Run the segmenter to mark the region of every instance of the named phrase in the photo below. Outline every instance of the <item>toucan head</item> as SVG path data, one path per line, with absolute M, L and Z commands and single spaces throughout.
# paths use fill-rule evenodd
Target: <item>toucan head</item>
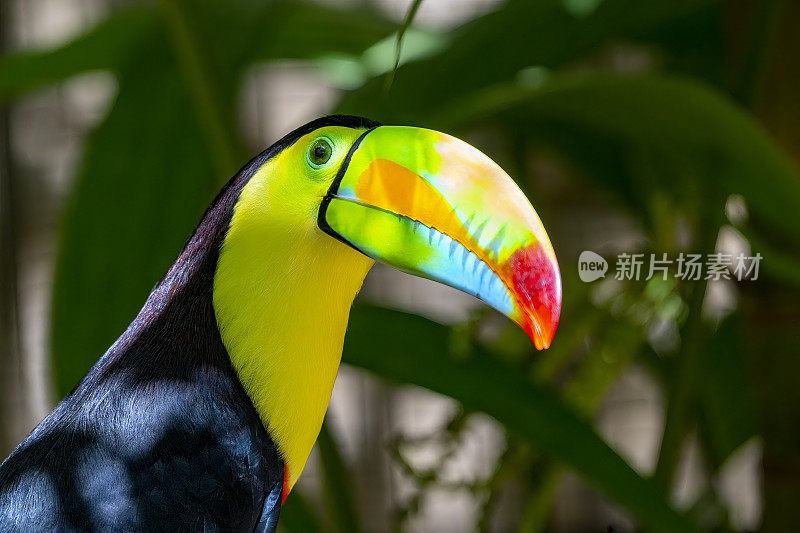
M 292 481 L 298 476 L 319 429 L 338 366 L 350 305 L 373 260 L 469 292 L 521 325 L 538 349 L 547 348 L 553 339 L 561 308 L 561 280 L 554 250 L 536 212 L 514 181 L 491 159 L 472 146 L 450 135 L 417 127 L 387 126 L 356 117 L 334 116 L 313 121 L 278 142 L 252 172 L 235 205 L 215 277 L 214 303 L 221 334 L 243 383 L 287 459 Z M 275 351 L 288 354 L 278 363 L 273 353 L 267 362 L 255 364 L 252 358 Z M 299 430 L 298 419 L 314 421 Z M 310 414 L 311 404 L 323 406 Z
M 416 127 L 385 126 L 360 118 L 341 126 L 323 119 L 321 127 L 304 131 L 276 156 L 283 171 L 272 171 L 260 187 L 262 205 L 271 204 L 271 218 L 279 217 L 285 227 L 293 226 L 296 239 L 310 239 L 313 233 L 325 233 L 323 241 L 333 237 L 347 248 L 322 246 L 319 253 L 351 254 L 355 252 L 408 273 L 441 282 L 478 297 L 520 325 L 539 349 L 549 347 L 558 323 L 561 301 L 561 282 L 557 261 L 546 231 L 531 204 L 511 178 L 487 156 L 465 142 L 444 133 Z

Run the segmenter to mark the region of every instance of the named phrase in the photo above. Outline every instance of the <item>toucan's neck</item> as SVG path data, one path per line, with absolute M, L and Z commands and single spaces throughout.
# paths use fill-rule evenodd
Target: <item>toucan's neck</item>
M 290 488 L 299 476 L 318 434 L 329 402 L 339 363 L 351 305 L 373 261 L 318 230 L 312 215 L 306 227 L 283 224 L 281 214 L 263 198 L 263 181 L 256 176 L 245 186 L 235 207 L 231 224 L 221 250 L 215 277 L 213 298 L 216 317 L 225 347 L 244 387 L 285 460 Z

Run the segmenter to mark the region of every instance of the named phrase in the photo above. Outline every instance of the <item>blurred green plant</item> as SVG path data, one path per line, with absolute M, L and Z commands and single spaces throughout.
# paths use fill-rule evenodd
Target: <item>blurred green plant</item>
M 52 342 L 54 383 L 59 395 L 66 394 L 125 327 L 175 256 L 219 186 L 248 158 L 236 119 L 241 82 L 252 65 L 288 59 L 305 61 L 326 74 L 346 64 L 355 69 L 347 76 L 335 72 L 331 79 L 345 90 L 337 109 L 389 123 L 421 125 L 486 140 L 489 152 L 513 172 L 551 230 L 564 275 L 565 313 L 553 349 L 537 357 L 512 329 L 488 341 L 477 334 L 478 324 L 452 328 L 407 313 L 360 304 L 353 310 L 343 361 L 393 381 L 421 386 L 456 399 L 468 413 L 482 411 L 494 417 L 508 432 L 508 447 L 492 476 L 470 488 L 486 496 L 480 528 L 489 528 L 499 492 L 512 479 L 519 481 L 525 502 L 515 523 L 529 531 L 546 529 L 561 474 L 571 468 L 627 509 L 646 530 L 729 529 L 731 525 L 713 486 L 687 514 L 674 510 L 670 499 L 681 451 L 689 436 L 696 433 L 712 480 L 734 451 L 756 434 L 765 439 L 766 450 L 797 445 L 764 425 L 763 404 L 775 403 L 768 384 L 752 380 L 748 369 L 757 366 L 762 329 L 745 327 L 749 317 L 769 313 L 774 297 L 748 289 L 744 305 L 722 321 L 710 321 L 703 313 L 708 287 L 705 281 L 665 284 L 619 283 L 604 300 L 577 279 L 574 253 L 594 243 L 575 243 L 567 213 L 600 204 L 634 219 L 648 241 L 643 250 L 712 252 L 721 227 L 734 225 L 766 259 L 762 269 L 764 291 L 797 293 L 800 286 L 800 184 L 797 168 L 751 111 L 758 85 L 758 57 L 769 56 L 775 13 L 754 17 L 745 31 L 745 67 L 735 67 L 743 52 L 727 43 L 725 21 L 742 6 L 710 0 L 508 1 L 447 34 L 411 26 L 419 0 L 399 26 L 368 6 L 337 8 L 310 2 L 203 1 L 165 0 L 115 11 L 93 29 L 56 49 L 0 57 L 0 102 L 7 102 L 84 72 L 107 71 L 115 76 L 119 89 L 108 115 L 91 135 L 63 220 L 53 297 Z M 648 367 L 664 389 L 667 407 L 658 464 L 651 480 L 634 471 L 593 429 L 591 419 L 609 385 L 633 361 Z M 331 431 L 324 429 L 319 442 L 328 512 L 325 520 L 300 492 L 288 499 L 281 525 L 286 531 L 359 530 L 360 519 L 346 469 Z M 569 181 L 559 187 L 545 187 L 528 155 L 542 152 L 563 166 Z M 796 482 L 780 493 L 765 492 L 764 521 L 779 529 L 790 520 L 781 499 L 800 490 Z M 652 328 L 666 322 L 677 330 L 677 345 L 665 347 L 652 340 Z M 726 220 L 725 203 L 734 193 L 746 203 L 747 219 Z M 773 351 L 791 356 L 790 342 L 774 342 Z

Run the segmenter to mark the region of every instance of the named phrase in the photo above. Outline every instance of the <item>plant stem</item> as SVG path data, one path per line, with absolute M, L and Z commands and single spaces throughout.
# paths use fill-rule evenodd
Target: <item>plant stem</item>
M 532 533 L 546 530 L 547 525 L 553 510 L 553 503 L 557 494 L 557 491 L 564 474 L 567 470 L 562 464 L 554 462 L 547 462 L 541 476 L 536 491 L 532 493 L 526 502 L 523 511 L 520 530 Z
M 674 482 L 675 472 L 679 462 L 685 436 L 694 420 L 695 414 L 693 410 L 696 401 L 701 361 L 701 350 L 705 339 L 709 333 L 702 317 L 702 308 L 708 283 L 702 279 L 688 285 L 688 302 L 689 312 L 681 332 L 681 345 L 675 361 L 675 366 L 668 382 L 667 403 L 664 428 L 655 471 L 652 477 L 655 483 L 665 494 L 669 495 Z M 700 251 L 713 250 L 719 225 L 717 217 L 701 214 L 696 222 L 697 231 L 699 236 L 697 246 Z M 705 194 L 698 194 L 696 198 L 702 198 L 706 201 L 718 202 L 721 206 L 724 200 L 706 189 Z
M 696 282 L 691 289 L 689 312 L 683 333 L 681 347 L 676 360 L 676 367 L 669 382 L 668 402 L 665 417 L 664 429 L 660 446 L 658 460 L 652 480 L 668 495 L 674 482 L 675 471 L 679 461 L 685 435 L 691 423 L 692 418 L 691 409 L 695 399 L 697 371 L 700 359 L 696 347 L 700 344 L 703 326 L 701 316 L 702 304 L 706 287 L 706 283 Z
M 350 474 L 339 451 L 338 446 L 326 422 L 322 425 L 317 442 L 323 476 L 324 491 L 327 502 L 336 530 L 344 532 L 356 532 L 360 530 L 358 515 L 349 476 Z
M 387 74 L 384 87 L 384 92 L 388 93 L 392 85 L 395 75 L 400 63 L 402 51 L 402 43 L 405 33 L 411 25 L 422 2 L 422 0 L 414 0 L 412 3 L 402 24 L 398 30 L 395 47 L 395 60 L 393 69 Z

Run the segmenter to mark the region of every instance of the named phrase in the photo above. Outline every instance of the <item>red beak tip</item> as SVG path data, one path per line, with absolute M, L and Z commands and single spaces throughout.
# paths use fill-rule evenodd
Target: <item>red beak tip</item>
M 561 281 L 558 265 L 542 244 L 538 242 L 533 245 L 524 247 L 516 251 L 509 260 L 511 270 L 516 302 L 521 313 L 524 316 L 522 326 L 539 351 L 550 347 L 557 327 L 561 309 Z
M 537 350 L 543 350 L 547 349 L 551 346 L 553 338 L 555 334 L 555 327 L 548 327 L 550 324 L 544 324 L 532 316 L 528 315 L 524 321 L 520 324 L 533 343 Z

